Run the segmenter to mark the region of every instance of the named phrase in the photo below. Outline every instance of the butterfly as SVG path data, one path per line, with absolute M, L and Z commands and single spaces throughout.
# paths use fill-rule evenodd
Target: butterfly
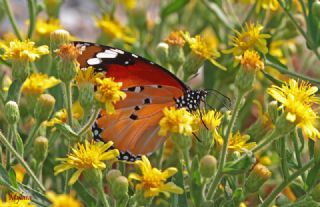
M 164 143 L 167 138 L 158 135 L 159 128 L 159 122 L 163 116 L 163 108 L 174 106 L 177 108 L 185 107 L 187 111 L 191 112 L 197 110 L 205 99 L 207 95 L 207 90 L 193 90 L 180 80 L 173 74 L 161 66 L 135 54 L 118 49 L 94 43 L 82 42 L 74 42 L 74 45 L 80 49 L 81 55 L 77 58 L 81 68 L 94 67 L 95 72 L 105 72 L 106 77 L 113 77 L 115 82 L 122 82 L 122 86 L 121 90 L 126 93 L 126 98 L 115 104 L 115 113 L 111 115 L 107 115 L 105 111 L 101 110 L 92 128 L 93 135 L 95 140 L 104 142 L 113 141 L 114 147 L 120 151 L 119 160 L 134 161 L 141 158 L 141 155 L 148 155 L 155 151 L 158 147 Z

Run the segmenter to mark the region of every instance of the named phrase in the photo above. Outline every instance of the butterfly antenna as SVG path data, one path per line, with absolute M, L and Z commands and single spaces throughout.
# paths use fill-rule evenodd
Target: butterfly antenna
M 203 118 L 202 113 L 202 112 L 203 111 L 199 110 L 200 118 L 203 125 L 204 125 L 207 130 L 209 130 L 205 123 L 204 122 L 202 116 Z
M 223 99 L 223 105 L 229 110 L 230 110 L 232 105 L 231 103 L 231 99 L 227 96 L 217 90 L 213 89 L 205 89 L 206 91 L 211 93 L 214 94 L 220 95 Z
M 197 140 L 197 141 L 202 142 L 199 138 L 195 133 L 192 133 L 193 135 Z

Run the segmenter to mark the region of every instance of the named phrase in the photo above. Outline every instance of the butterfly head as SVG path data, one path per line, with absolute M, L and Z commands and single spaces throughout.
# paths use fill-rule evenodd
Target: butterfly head
M 199 109 L 201 102 L 204 101 L 207 95 L 207 91 L 203 90 L 186 90 L 183 96 L 182 96 L 174 101 L 176 101 L 176 107 L 179 108 L 185 107 L 189 112 Z

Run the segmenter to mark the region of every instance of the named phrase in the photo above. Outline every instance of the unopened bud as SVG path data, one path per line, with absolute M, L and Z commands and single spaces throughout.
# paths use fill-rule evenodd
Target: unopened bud
M 169 47 L 167 43 L 162 42 L 158 44 L 156 49 L 156 53 L 157 57 L 160 62 L 160 63 L 163 67 L 167 67 L 168 59 L 168 49 Z
M 113 196 L 116 200 L 119 200 L 126 196 L 127 196 L 128 192 L 128 188 L 129 184 L 128 183 L 128 179 L 126 177 L 122 176 L 118 176 L 118 177 L 114 179 L 113 184 L 111 186 L 111 192 Z
M 186 60 L 183 65 L 184 79 L 186 80 L 191 76 L 197 73 L 202 64 L 204 63 L 205 59 L 202 57 L 192 52 L 186 57 Z
M 264 165 L 257 163 L 259 164 L 256 164 L 250 173 L 245 184 L 246 190 L 251 193 L 258 191 L 261 186 L 270 178 L 272 174 L 270 170 L 266 167 Z
M 38 122 L 42 122 L 48 119 L 52 112 L 54 108 L 55 102 L 55 98 L 49 94 L 42 94 L 38 99 L 36 104 L 34 112 L 34 116 L 37 120 Z
M 253 89 L 253 85 L 255 81 L 256 73 L 256 71 L 254 70 L 247 70 L 240 68 L 236 75 L 235 80 L 235 84 L 238 89 L 240 93 L 244 94 L 244 93 L 248 92 Z M 242 65 L 241 67 L 243 67 Z
M 34 144 L 34 148 L 33 155 L 37 162 L 37 163 L 41 163 L 46 159 L 48 152 L 48 139 L 46 137 L 40 136 L 36 138 Z
M 64 44 L 60 46 L 58 54 L 61 58 L 58 64 L 58 77 L 65 83 L 67 83 L 73 80 L 76 76 L 79 69 L 79 63 L 77 62 L 77 58 L 80 54 L 80 50 L 72 44 Z
M 5 104 L 5 117 L 7 121 L 10 125 L 16 124 L 19 121 L 20 117 L 19 109 L 17 103 L 13 101 L 10 101 Z
M 68 31 L 61 29 L 57 30 L 56 30 L 50 34 L 50 48 L 52 53 L 56 50 L 60 48 L 61 45 L 69 43 L 70 39 L 70 35 Z
M 20 61 L 16 60 L 12 62 L 12 75 L 14 80 L 18 80 L 22 82 L 24 82 L 27 78 L 29 76 L 30 70 L 30 63 L 27 61 Z
M 312 4 L 312 15 L 314 19 L 314 20 L 319 21 L 320 21 L 320 2 L 319 0 L 315 0 Z
M 175 145 L 179 148 L 183 150 L 187 149 L 191 149 L 190 148 L 192 144 L 192 138 L 190 136 L 186 136 L 179 134 L 172 134 L 172 140 Z
M 83 83 L 79 85 L 79 99 L 80 105 L 86 110 L 88 110 L 93 107 L 92 106 L 94 102 L 94 85 L 92 83 L 86 82 L 88 83 Z
M 184 54 L 182 47 L 174 45 L 172 45 L 169 47 L 168 54 L 168 62 L 172 65 L 174 73 L 175 71 L 175 74 L 183 63 L 185 59 Z
M 216 170 L 217 165 L 217 161 L 215 157 L 211 155 L 207 155 L 203 157 L 202 157 L 200 161 L 200 173 L 202 177 L 207 178 L 211 178 L 214 174 Z
M 110 172 L 109 170 L 106 176 L 107 181 L 109 184 L 110 185 L 114 182 L 117 177 L 121 176 L 121 172 L 120 171 L 115 169 L 111 169 Z

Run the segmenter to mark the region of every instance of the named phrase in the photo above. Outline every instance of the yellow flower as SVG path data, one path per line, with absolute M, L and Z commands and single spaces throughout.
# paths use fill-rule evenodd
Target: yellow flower
M 185 43 L 185 39 L 182 36 L 180 31 L 174 31 L 176 32 L 171 32 L 167 38 L 165 40 L 166 43 L 170 45 L 175 46 L 183 47 Z
M 23 84 L 22 88 L 22 92 L 24 93 L 33 94 L 42 94 L 45 90 L 54 86 L 60 83 L 61 81 L 52 76 L 50 77 L 46 74 L 37 73 L 33 73 L 27 78 Z
M 200 35 L 196 35 L 195 37 L 191 37 L 189 33 L 187 32 L 183 33 L 182 31 L 181 33 L 182 35 L 186 41 L 189 45 L 189 46 L 192 51 L 192 53 L 201 58 L 204 60 L 208 60 L 213 64 L 219 68 L 223 70 L 226 70 L 226 68 L 218 63 L 215 59 L 219 57 L 221 55 L 220 54 L 213 46 L 208 44 L 206 40 L 201 37 Z
M 50 120 L 45 122 L 45 125 L 49 127 L 51 127 L 55 125 L 56 124 L 62 123 L 66 123 L 67 121 L 67 113 L 66 109 L 61 109 L 63 110 L 57 111 L 54 115 L 54 117 Z M 84 111 L 83 113 L 83 109 L 78 101 L 72 105 L 72 114 L 74 119 L 79 120 L 82 118 Z
M 162 171 L 156 168 L 152 168 L 151 164 L 146 156 L 142 156 L 142 160 L 139 160 L 134 163 L 140 168 L 140 170 L 142 175 L 139 175 L 135 173 L 131 173 L 128 177 L 129 182 L 132 182 L 132 180 L 136 180 L 142 182 L 136 185 L 136 190 L 142 190 L 144 193 L 144 197 L 152 197 L 157 196 L 161 193 L 163 193 L 166 197 L 170 196 L 170 193 L 181 194 L 183 193 L 183 189 L 182 189 L 171 182 L 167 183 L 165 183 L 167 179 L 177 173 L 177 169 L 172 167 L 169 168 L 162 172 Z
M 223 114 L 221 112 L 213 110 L 209 110 L 209 111 L 205 113 L 198 111 L 195 115 L 197 125 L 202 125 L 202 121 L 204 123 L 207 128 L 211 131 L 214 137 L 221 137 L 221 136 L 218 132 L 218 128 L 221 124 L 223 118 Z
M 94 84 L 97 77 L 98 78 L 103 78 L 104 76 L 104 74 L 102 73 L 95 73 L 94 68 L 91 66 L 87 67 L 89 68 L 81 68 L 78 72 L 76 78 L 75 78 L 77 83 L 79 84 L 84 83 L 90 83 Z
M 59 19 L 53 18 L 46 20 L 42 19 L 38 19 L 36 23 L 36 30 L 35 28 L 36 34 L 45 36 L 49 36 L 51 33 L 52 32 L 56 30 L 61 29 L 63 28 L 60 23 Z
M 20 164 L 18 164 L 13 167 L 13 168 L 15 172 L 17 181 L 21 183 L 23 182 L 24 176 L 26 172 L 25 168 Z
M 256 12 L 258 12 L 262 9 L 266 9 L 265 10 L 269 9 L 273 11 L 275 11 L 279 9 L 279 4 L 277 0 L 259 0 L 257 1 Z
M 66 194 L 60 194 L 58 195 L 51 191 L 50 191 L 46 193 L 47 198 L 52 202 L 52 206 L 51 204 L 50 207 L 81 207 L 83 206 L 80 201 L 78 201 L 72 193 L 68 195 Z
M 6 33 L 5 33 L 2 38 L 2 40 L 0 40 L 0 48 L 7 48 L 9 46 L 10 42 L 15 40 L 17 39 L 14 33 L 10 32 Z
M 2 46 L 5 51 L 3 55 L 1 57 L 6 60 L 22 61 L 26 61 L 33 62 L 37 59 L 41 57 L 41 56 L 49 53 L 49 51 L 48 46 L 44 45 L 37 47 L 35 47 L 35 43 L 28 40 L 23 41 L 15 40 L 10 42 L 8 46 L 6 46 L 2 45 Z
M 0 198 L 0 206 L 3 207 L 36 207 L 36 205 L 32 204 L 31 201 L 31 196 L 25 195 L 19 194 L 21 193 L 13 192 L 15 193 L 10 193 L 6 195 L 6 201 L 2 201 Z
M 137 2 L 137 0 L 118 0 L 119 5 L 120 4 L 123 4 L 127 10 L 134 10 L 132 9 L 136 8 Z
M 256 71 L 257 70 L 263 70 L 264 68 L 264 64 L 262 60 L 261 60 L 259 55 L 256 51 L 252 50 L 247 50 L 240 56 L 236 56 L 236 60 L 238 60 L 242 66 L 243 69 L 246 70 Z
M 70 185 L 74 184 L 78 179 L 80 175 L 84 170 L 93 168 L 101 170 L 105 169 L 106 165 L 103 161 L 108 161 L 116 159 L 120 152 L 116 149 L 108 150 L 113 144 L 110 140 L 108 143 L 96 142 L 93 141 L 89 142 L 86 140 L 84 144 L 78 143 L 76 147 L 72 148 L 72 152 L 67 155 L 67 158 L 58 158 L 59 161 L 63 162 L 57 166 L 55 166 L 54 170 L 56 175 L 64 171 L 68 170 L 72 168 L 76 168 L 76 172 L 73 174 L 68 183 Z
M 251 142 L 247 143 L 247 142 L 250 138 L 250 136 L 248 135 L 241 135 L 239 131 L 238 132 L 230 136 L 229 141 L 228 149 L 231 150 L 241 152 L 243 152 L 251 149 L 256 146 L 256 142 Z M 220 146 L 223 145 L 223 141 L 222 137 L 215 137 L 215 138 L 217 142 Z
M 236 56 L 241 55 L 247 50 L 252 49 L 257 50 L 265 54 L 269 51 L 268 50 L 266 43 L 266 39 L 272 37 L 268 34 L 260 34 L 261 30 L 262 32 L 263 26 L 256 24 L 256 25 L 251 23 L 249 24 L 246 23 L 245 28 L 241 30 L 243 31 L 241 32 L 235 31 L 236 35 L 232 38 L 232 42 L 233 48 L 229 49 L 230 50 L 225 50 L 226 53 L 232 53 Z
M 164 117 L 159 121 L 160 129 L 158 133 L 161 136 L 167 136 L 168 132 L 181 134 L 186 136 L 190 136 L 194 130 L 193 127 L 195 119 L 192 115 L 192 114 L 188 112 L 185 108 L 177 109 L 174 107 L 167 108 L 166 106 L 163 111 Z
M 96 78 L 97 89 L 95 93 L 95 97 L 99 102 L 104 103 L 106 108 L 106 112 L 110 114 L 114 113 L 115 109 L 113 104 L 114 104 L 119 101 L 125 99 L 126 95 L 123 91 L 120 90 L 122 83 L 120 82 L 114 82 L 114 78 Z
M 313 86 L 306 82 L 302 80 L 299 84 L 295 79 L 290 79 L 288 84 L 286 83 L 280 87 L 274 85 L 268 89 L 268 93 L 275 99 L 281 103 L 281 108 L 284 108 L 286 115 L 286 119 L 296 125 L 296 127 L 301 128 L 305 136 L 306 136 L 312 139 L 316 138 L 320 138 L 320 133 L 316 127 L 318 123 L 319 119 L 317 112 L 313 110 L 312 105 L 320 103 L 320 98 L 314 95 L 318 89 L 317 87 Z
M 134 33 L 133 30 L 128 27 L 123 26 L 121 23 L 109 16 L 105 16 L 101 19 L 96 19 L 96 24 L 109 38 L 114 39 L 119 39 L 124 41 L 124 42 L 132 44 L 132 43 L 136 42 L 136 38 Z

